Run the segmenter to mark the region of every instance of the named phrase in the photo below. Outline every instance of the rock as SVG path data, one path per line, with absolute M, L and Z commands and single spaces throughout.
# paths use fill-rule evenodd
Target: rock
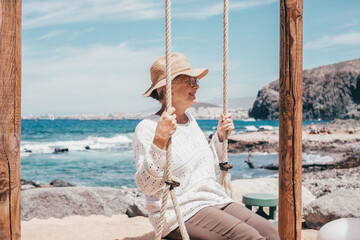
M 23 179 L 20 179 L 21 186 L 21 190 L 26 190 L 40 187 L 40 185 L 32 181 L 28 181 Z
M 143 199 L 135 198 L 132 203 L 128 206 L 126 213 L 129 217 L 133 217 L 140 216 L 148 217 L 148 214 L 146 208 L 145 199 Z
M 351 190 L 360 189 L 360 166 L 355 168 L 343 169 L 328 169 L 324 171 L 313 172 L 303 173 L 302 177 L 303 185 L 305 186 L 318 198 L 324 195 L 334 192 L 339 189 L 347 189 Z
M 252 108 L 250 108 L 248 113 L 250 118 L 251 117 L 252 117 L 256 119 L 278 119 L 279 115 L 279 97 L 278 80 L 264 87 L 258 92 L 257 97 L 254 103 L 253 104 Z
M 50 217 L 62 218 L 68 216 L 76 215 L 87 216 L 92 214 L 97 215 L 104 215 L 109 216 L 119 214 L 126 214 L 130 217 L 141 216 L 147 217 L 148 215 L 146 208 L 145 197 L 137 188 L 131 189 L 124 187 L 122 189 L 118 189 L 105 187 L 66 187 L 54 188 L 45 188 L 29 189 L 21 193 L 21 212 L 22 220 L 29 220 L 32 218 L 46 219 Z
M 325 224 L 333 220 L 341 218 L 360 218 L 360 206 L 359 202 L 360 196 L 360 190 L 339 189 L 334 192 L 319 198 L 311 203 L 304 207 L 303 212 L 304 212 L 303 216 L 308 227 L 315 229 L 319 229 Z
M 51 186 L 56 187 L 72 187 L 76 186 L 62 180 L 56 179 L 51 182 L 50 183 Z
M 69 151 L 68 148 L 61 148 L 63 149 L 59 148 L 55 148 L 54 152 L 52 153 L 57 153 L 68 152 Z
M 21 186 L 22 185 L 31 185 L 35 187 L 40 187 L 40 185 L 32 181 L 28 181 L 23 179 L 20 179 Z
M 148 213 L 146 209 L 146 203 L 145 196 L 140 190 L 136 188 L 128 189 L 128 188 L 124 186 L 120 189 L 125 195 L 129 203 L 128 210 L 127 208 L 126 214 L 130 217 L 141 216 L 148 217 Z
M 278 178 L 257 178 L 253 179 L 240 179 L 232 181 L 232 185 L 233 199 L 239 202 L 242 202 L 242 196 L 247 193 L 268 193 L 278 195 Z M 307 188 L 303 186 L 302 189 L 302 206 L 305 206 L 316 199 L 312 194 Z
M 351 118 L 360 120 L 360 59 L 353 60 L 334 64 L 303 71 L 303 120 L 322 119 L 330 120 L 336 118 L 347 119 Z M 279 79 L 264 87 L 259 91 L 256 99 L 251 109 L 249 109 L 249 116 L 258 119 L 270 119 L 274 120 L 278 119 L 279 113 Z
M 22 220 L 29 220 L 33 218 L 46 219 L 50 217 L 61 218 L 68 216 L 76 215 L 87 216 L 92 214 L 97 215 L 104 215 L 108 216 L 126 213 L 129 204 L 124 193 L 119 189 L 103 187 L 63 187 L 61 188 L 39 188 L 26 190 L 21 193 L 21 214 Z

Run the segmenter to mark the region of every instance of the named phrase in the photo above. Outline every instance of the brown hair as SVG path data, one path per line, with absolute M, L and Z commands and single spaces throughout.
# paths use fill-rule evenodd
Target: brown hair
M 160 102 L 161 102 L 165 95 L 165 92 L 164 92 L 162 87 L 156 89 L 154 89 L 150 95 L 150 97 L 151 97 L 159 101 Z M 186 75 L 180 74 L 182 75 L 177 76 L 172 80 L 172 84 L 173 84 L 177 81 L 181 79 L 185 76 L 188 76 Z

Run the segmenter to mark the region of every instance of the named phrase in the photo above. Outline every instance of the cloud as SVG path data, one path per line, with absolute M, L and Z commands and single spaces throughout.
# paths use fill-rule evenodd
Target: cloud
M 96 45 L 79 48 L 72 47 L 62 48 L 58 48 L 53 50 L 31 49 L 27 46 L 27 55 L 23 60 L 23 99 L 22 104 L 27 113 L 33 113 L 41 109 L 42 112 L 62 113 L 79 112 L 103 112 L 122 111 L 131 112 L 135 109 L 141 110 L 145 109 L 154 104 L 154 101 L 145 100 L 141 95 L 150 85 L 149 68 L 154 60 L 155 56 L 161 55 L 163 49 L 152 48 L 147 50 L 140 50 L 134 49 L 123 43 L 114 46 Z M 44 50 L 48 54 L 43 54 Z
M 60 35 L 64 33 L 64 31 L 60 30 L 53 30 L 55 31 L 51 31 L 47 33 L 46 34 L 41 36 L 35 39 L 38 40 L 42 40 L 52 38 Z
M 359 20 L 357 19 L 353 19 L 352 21 L 348 22 L 347 22 L 339 27 L 340 28 L 346 28 L 355 26 L 359 24 Z
M 30 1 L 23 2 L 23 28 L 25 29 L 81 22 L 110 21 L 124 21 L 122 22 L 145 20 L 160 19 L 164 18 L 164 5 L 163 1 L 153 0 L 105 0 L 101 1 L 93 0 L 60 1 L 54 0 L 44 0 Z M 174 18 L 199 19 L 204 19 L 212 16 L 221 15 L 223 11 L 223 4 L 213 0 L 209 1 L 182 0 L 180 3 L 174 2 L 172 8 L 172 14 Z M 247 9 L 270 4 L 277 2 L 279 0 L 246 0 L 244 1 L 230 1 L 229 6 L 231 11 L 239 11 Z
M 22 102 L 23 114 L 51 113 L 56 114 L 87 113 L 114 112 L 127 112 L 142 111 L 156 107 L 158 103 L 154 100 L 140 96 L 150 87 L 150 76 L 149 69 L 155 58 L 165 53 L 163 47 L 140 50 L 127 41 L 116 45 L 108 45 L 100 44 L 81 47 L 60 47 L 52 49 L 47 49 L 26 45 L 23 61 L 22 92 Z M 194 67 L 205 66 L 211 69 L 209 74 L 199 93 L 199 101 L 217 95 L 222 92 L 222 67 L 221 58 L 217 63 L 190 53 L 186 56 Z M 247 90 L 241 87 L 237 87 L 237 81 L 233 81 L 231 77 L 243 79 L 249 79 L 239 75 L 236 71 L 239 64 L 233 61 L 229 65 L 231 88 L 230 93 L 236 96 L 245 94 Z M 250 76 L 253 82 L 254 77 Z
M 340 35 L 325 36 L 313 41 L 309 42 L 304 45 L 304 48 L 309 49 L 320 49 L 327 48 L 335 46 L 357 45 L 360 45 L 360 32 L 347 32 L 349 33 L 338 34 Z
M 132 0 L 113 0 L 99 1 L 79 0 L 73 1 L 39 0 L 37 1 L 27 1 L 23 3 L 23 28 L 34 28 L 54 25 L 65 24 L 80 22 L 88 22 L 112 20 L 130 21 L 137 20 L 160 18 L 162 12 L 161 3 L 158 1 Z
M 216 1 L 216 3 L 209 4 L 200 6 L 201 7 L 195 8 L 192 7 L 188 4 L 182 4 L 189 7 L 186 9 L 178 9 L 178 11 L 174 11 L 174 17 L 184 18 L 199 19 L 205 19 L 214 16 L 223 14 L 223 5 L 222 1 Z M 271 4 L 279 1 L 277 0 L 247 0 L 245 1 L 229 1 L 229 12 L 236 11 L 240 11 L 261 6 Z

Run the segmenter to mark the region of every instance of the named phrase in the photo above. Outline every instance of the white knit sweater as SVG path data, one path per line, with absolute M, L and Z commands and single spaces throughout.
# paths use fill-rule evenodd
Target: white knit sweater
M 222 143 L 219 142 L 217 134 L 214 134 L 209 144 L 204 134 L 193 117 L 187 113 L 189 120 L 188 124 L 177 124 L 177 128 L 172 137 L 172 175 L 180 179 L 181 185 L 175 188 L 181 211 L 185 221 L 191 217 L 204 207 L 222 205 L 234 201 L 227 196 L 220 184 L 216 180 L 216 174 L 219 170 L 219 162 L 222 156 Z M 153 115 L 148 118 L 141 121 L 136 128 L 133 143 L 134 154 L 137 170 L 135 177 L 136 183 L 140 189 L 146 196 L 146 205 L 149 215 L 149 219 L 156 232 L 161 205 L 161 199 L 165 181 L 164 170 L 166 167 L 166 151 L 158 148 L 153 143 L 157 123 L 160 118 L 158 115 Z M 165 216 L 165 221 L 163 237 L 178 227 L 173 204 L 169 195 L 167 210 Z

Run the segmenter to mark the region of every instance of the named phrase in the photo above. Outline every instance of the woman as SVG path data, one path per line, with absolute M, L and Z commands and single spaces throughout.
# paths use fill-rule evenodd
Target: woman
M 162 105 L 161 109 L 155 114 L 140 122 L 136 128 L 133 145 L 137 171 L 135 177 L 136 182 L 141 191 L 145 194 L 149 219 L 156 231 L 158 227 L 159 216 L 161 205 L 161 197 L 165 185 L 164 181 L 166 164 L 166 148 L 168 141 L 172 136 L 172 175 L 180 180 L 180 186 L 175 189 L 188 233 L 191 239 L 219 240 L 224 239 L 279 239 L 276 229 L 269 222 L 228 197 L 216 179 L 216 174 L 219 170 L 219 164 L 222 154 L 222 142 L 226 132 L 229 133 L 235 129 L 230 114 L 220 116 L 216 133 L 209 143 L 193 117 L 184 111 L 196 103 L 196 93 L 199 88 L 198 81 L 208 73 L 207 69 L 192 69 L 182 53 L 172 53 L 172 107 L 166 111 L 166 101 L 165 97 L 166 87 L 166 67 L 165 56 L 161 57 L 155 61 L 150 70 L 151 74 L 152 85 L 143 96 L 150 96 L 158 100 Z M 170 239 L 181 239 L 180 231 L 176 219 L 174 208 L 171 200 L 169 200 L 165 218 L 163 237 Z

